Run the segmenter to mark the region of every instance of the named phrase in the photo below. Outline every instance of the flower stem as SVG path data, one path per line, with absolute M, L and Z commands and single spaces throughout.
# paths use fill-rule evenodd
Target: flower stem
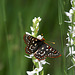
M 37 39 L 37 36 L 39 28 L 39 23 L 41 20 L 41 18 L 40 17 L 36 18 L 36 16 L 33 20 L 33 26 L 31 28 L 32 32 L 32 36 L 36 37 Z M 32 60 L 36 68 L 39 68 L 39 64 L 40 63 L 33 61 L 37 59 L 34 57 L 32 57 Z M 40 74 L 40 75 L 44 75 L 44 71 L 42 70 Z M 39 73 L 35 74 L 38 75 L 38 74 Z M 34 70 L 34 65 L 33 68 Z
M 62 55 L 61 59 L 62 57 L 62 62 L 60 63 L 64 64 L 60 66 L 62 66 L 62 72 L 63 70 L 62 74 L 64 75 L 67 75 L 65 68 L 65 60 L 64 51 L 63 47 L 64 49 L 63 44 L 63 37 L 62 39 L 63 31 L 63 24 L 64 26 L 63 21 L 63 4 L 62 0 L 58 0 L 58 14 L 59 18 L 58 16 L 59 20 L 60 30 L 61 34 L 60 32 L 61 36 L 61 49 Z

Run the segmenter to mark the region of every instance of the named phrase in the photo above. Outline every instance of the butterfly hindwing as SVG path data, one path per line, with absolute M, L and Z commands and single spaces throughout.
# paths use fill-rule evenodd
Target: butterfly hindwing
M 54 58 L 56 58 L 62 55 L 57 51 L 48 45 L 49 44 L 44 43 L 34 54 L 34 55 L 36 59 L 41 60 L 45 59 L 47 57 Z
M 47 56 L 51 58 L 56 58 L 61 56 L 61 54 L 55 49 L 51 47 L 50 46 Z
M 42 60 L 46 58 L 48 53 L 49 49 L 48 49 L 50 46 L 44 43 L 34 54 L 35 58 L 39 60 Z

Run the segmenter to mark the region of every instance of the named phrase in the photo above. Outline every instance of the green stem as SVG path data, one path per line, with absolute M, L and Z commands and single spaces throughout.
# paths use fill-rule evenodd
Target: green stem
M 37 37 L 38 29 L 39 29 L 39 25 L 37 26 L 37 23 L 39 23 L 38 17 L 35 22 L 33 22 L 33 28 L 34 30 L 33 33 L 35 34 L 31 36 Z M 33 61 L 37 59 L 35 57 L 32 58 L 32 60 L 36 68 L 39 68 L 39 63 L 37 62 Z M 43 70 L 40 72 L 40 75 L 44 75 L 44 71 Z M 34 66 L 33 66 L 33 69 L 34 69 Z M 37 75 L 36 73 L 35 75 Z M 37 26 L 37 27 L 36 26 Z
M 3 24 L 5 28 L 5 33 L 7 45 L 8 54 L 9 66 L 9 75 L 12 75 L 12 71 L 11 66 L 12 66 L 11 61 L 10 57 L 11 59 L 10 52 L 11 50 L 9 48 L 9 43 L 7 35 L 8 35 L 6 23 L 6 18 L 5 5 L 5 0 L 2 0 L 2 4 L 3 12 L 2 11 L 3 15 Z
M 63 4 L 62 0 L 58 0 L 58 12 L 59 22 L 61 34 L 61 49 L 62 55 L 61 59 L 62 57 L 62 62 L 60 63 L 64 64 L 60 66 L 62 66 L 62 72 L 63 70 L 62 75 L 67 75 L 65 68 L 65 59 L 63 46 L 63 37 L 62 39 L 63 31 Z

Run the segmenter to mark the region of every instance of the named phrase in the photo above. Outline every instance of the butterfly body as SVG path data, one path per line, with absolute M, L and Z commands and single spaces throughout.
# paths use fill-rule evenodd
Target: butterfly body
M 60 53 L 46 43 L 44 41 L 46 40 L 44 38 L 42 39 L 41 40 L 36 38 L 30 35 L 26 34 L 25 34 L 23 38 L 25 43 L 28 45 L 26 46 L 25 50 L 27 54 L 31 54 L 34 53 L 34 57 L 39 60 L 43 60 L 47 57 L 54 58 L 60 57 L 62 55 Z

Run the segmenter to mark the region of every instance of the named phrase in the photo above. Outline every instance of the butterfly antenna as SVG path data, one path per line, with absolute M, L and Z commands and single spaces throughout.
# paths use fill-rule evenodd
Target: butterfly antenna
M 55 44 L 55 42 L 46 41 L 53 44 Z
M 55 42 L 50 42 L 53 44 L 55 44 Z

